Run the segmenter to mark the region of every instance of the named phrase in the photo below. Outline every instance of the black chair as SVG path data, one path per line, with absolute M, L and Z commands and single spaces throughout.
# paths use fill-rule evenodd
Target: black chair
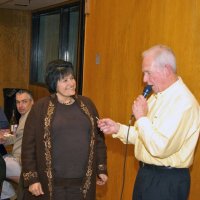
M 0 155 L 3 156 L 7 154 L 7 151 L 4 145 L 2 144 L 0 144 Z
M 3 88 L 4 104 L 4 112 L 9 122 L 10 122 L 10 121 L 12 114 L 12 113 L 14 109 L 15 113 L 17 121 L 17 123 L 20 117 L 20 115 L 16 108 L 15 96 L 16 94 L 20 89 L 21 88 Z
M 6 166 L 5 161 L 0 153 L 0 196 L 1 194 L 3 181 L 6 179 Z

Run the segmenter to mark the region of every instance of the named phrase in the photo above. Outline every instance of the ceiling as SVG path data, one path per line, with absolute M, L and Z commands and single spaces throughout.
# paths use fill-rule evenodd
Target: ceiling
M 0 8 L 14 9 L 23 10 L 34 10 L 39 9 L 50 6 L 61 3 L 68 1 L 66 0 L 0 0 Z

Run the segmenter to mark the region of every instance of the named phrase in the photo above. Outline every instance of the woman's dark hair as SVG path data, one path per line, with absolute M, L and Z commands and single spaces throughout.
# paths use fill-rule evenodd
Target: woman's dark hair
M 54 93 L 56 92 L 57 82 L 58 80 L 62 79 L 67 75 L 73 74 L 72 75 L 74 76 L 73 68 L 72 63 L 59 59 L 57 60 L 51 61 L 47 66 L 46 70 L 45 79 L 46 84 L 48 89 L 50 93 Z

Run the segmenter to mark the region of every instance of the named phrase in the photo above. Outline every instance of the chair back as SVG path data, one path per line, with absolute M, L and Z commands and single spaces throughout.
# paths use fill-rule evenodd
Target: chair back
M 0 195 L 1 193 L 3 181 L 6 179 L 6 166 L 5 161 L 0 153 Z

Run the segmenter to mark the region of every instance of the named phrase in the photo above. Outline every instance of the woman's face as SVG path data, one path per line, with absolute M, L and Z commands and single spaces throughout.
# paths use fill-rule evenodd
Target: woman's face
M 69 97 L 73 95 L 75 95 L 76 83 L 74 76 L 71 74 L 67 75 L 64 78 L 57 81 L 57 87 L 56 89 L 57 93 L 64 97 Z

